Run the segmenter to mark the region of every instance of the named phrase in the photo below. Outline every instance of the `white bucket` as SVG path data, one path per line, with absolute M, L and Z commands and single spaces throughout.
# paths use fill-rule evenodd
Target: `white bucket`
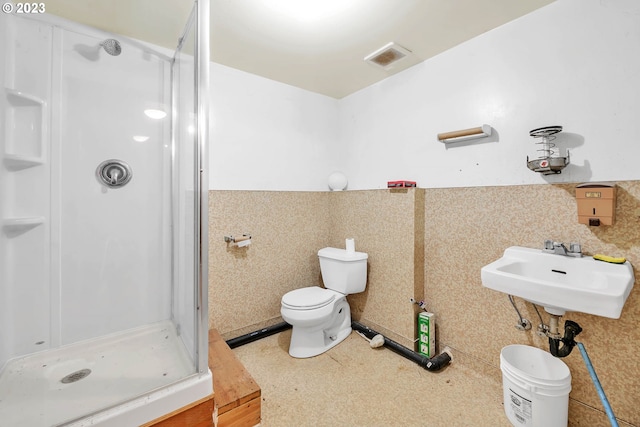
M 524 345 L 509 345 L 502 349 L 500 357 L 500 366 L 502 370 L 504 406 L 507 417 L 513 426 L 524 427 L 566 427 L 568 422 L 568 399 L 571 388 L 571 377 L 570 370 L 564 362 L 549 353 L 538 348 Z

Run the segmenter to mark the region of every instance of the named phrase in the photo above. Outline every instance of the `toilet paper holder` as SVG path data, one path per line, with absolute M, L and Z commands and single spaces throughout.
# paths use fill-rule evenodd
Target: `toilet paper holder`
M 252 235 L 245 233 L 243 235 L 239 237 L 235 237 L 232 235 L 224 236 L 224 241 L 227 243 L 235 243 L 237 246 L 241 247 L 249 245 L 251 242 Z

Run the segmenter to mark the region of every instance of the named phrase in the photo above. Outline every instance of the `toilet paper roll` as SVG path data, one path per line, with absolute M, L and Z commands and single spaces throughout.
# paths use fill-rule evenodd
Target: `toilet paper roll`
M 347 238 L 346 241 L 346 251 L 349 253 L 354 253 L 355 251 L 355 242 L 353 238 Z
M 251 244 L 252 242 L 251 238 L 249 237 L 250 238 L 237 242 L 237 246 L 240 247 L 245 247 Z

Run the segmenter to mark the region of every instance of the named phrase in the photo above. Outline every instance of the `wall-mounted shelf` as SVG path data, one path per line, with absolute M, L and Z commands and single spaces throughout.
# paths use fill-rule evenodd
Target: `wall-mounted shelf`
M 11 155 L 9 154 L 4 156 L 4 164 L 7 169 L 12 171 L 16 171 L 28 168 L 42 165 L 44 162 L 41 158 L 29 157 L 17 155 Z
M 5 88 L 8 100 L 11 105 L 18 107 L 25 107 L 34 106 L 39 107 L 45 104 L 44 100 L 34 95 L 8 88 Z
M 437 137 L 439 141 L 446 144 L 451 143 L 474 139 L 483 138 L 491 135 L 492 129 L 490 125 L 483 124 L 482 126 L 468 129 L 461 130 L 442 133 L 438 134 Z
M 537 150 L 540 154 L 537 159 L 530 160 L 527 155 L 527 166 L 531 171 L 542 173 L 543 175 L 556 174 L 560 174 L 565 167 L 570 164 L 570 154 L 568 149 L 566 157 L 560 156 L 555 143 L 551 142 L 556 139 L 556 134 L 561 133 L 564 127 L 556 125 L 534 129 L 530 131 L 530 136 L 537 139 L 536 143 L 541 148 Z
M 47 124 L 46 103 L 42 98 L 27 93 L 8 88 L 4 88 L 5 96 L 7 101 L 4 122 L 14 124 L 6 129 L 5 151 L 6 157 L 17 159 L 38 159 L 43 156 L 44 151 L 43 149 L 47 132 Z M 16 165 L 15 161 L 12 165 Z
M 9 218 L 4 220 L 3 225 L 3 230 L 8 237 L 15 237 L 28 231 L 44 223 L 45 222 L 45 218 L 41 216 L 37 216 L 35 217 L 23 217 Z

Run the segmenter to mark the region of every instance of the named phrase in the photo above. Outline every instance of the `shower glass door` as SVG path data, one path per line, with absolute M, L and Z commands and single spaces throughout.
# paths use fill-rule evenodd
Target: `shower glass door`
M 206 221 L 199 221 L 206 209 L 205 127 L 198 119 L 206 98 L 202 72 L 208 65 L 208 51 L 199 67 L 196 53 L 204 48 L 196 35 L 199 25 L 208 25 L 208 1 L 196 2 L 177 52 L 88 27 L 52 15 L 22 16 L 7 14 L 0 16 L 0 120 L 2 135 L 0 150 L 0 408 L 0 425 L 56 426 L 78 420 L 189 379 L 207 374 Z M 206 17 L 195 13 L 198 8 L 206 9 Z

